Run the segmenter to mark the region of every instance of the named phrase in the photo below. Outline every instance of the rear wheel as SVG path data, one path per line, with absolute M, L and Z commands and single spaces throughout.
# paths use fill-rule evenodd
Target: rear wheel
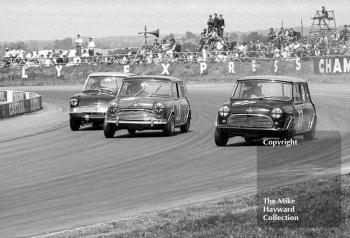
M 163 131 L 164 131 L 164 134 L 168 136 L 172 136 L 174 134 L 175 128 L 175 124 L 174 115 L 171 115 L 171 116 L 168 122 Z
M 80 121 L 72 119 L 71 117 L 70 120 L 70 127 L 72 131 L 78 131 L 80 129 L 81 123 Z
M 180 127 L 181 132 L 184 133 L 188 132 L 190 127 L 191 113 L 189 112 L 187 120 L 185 124 L 181 126 Z
M 136 130 L 134 129 L 128 129 L 128 133 L 131 135 L 134 135 L 136 132 Z
M 229 138 L 228 134 L 224 133 L 223 131 L 218 128 L 216 128 L 215 131 L 215 137 L 214 135 L 215 140 L 215 144 L 218 146 L 225 146 L 227 143 Z
M 314 138 L 316 130 L 316 126 L 317 120 L 316 115 L 313 121 L 313 123 L 311 129 L 311 130 L 303 135 L 305 140 L 312 140 Z
M 104 123 L 103 127 L 104 131 L 104 134 L 106 138 L 113 138 L 116 130 L 116 125 L 114 124 L 108 123 Z

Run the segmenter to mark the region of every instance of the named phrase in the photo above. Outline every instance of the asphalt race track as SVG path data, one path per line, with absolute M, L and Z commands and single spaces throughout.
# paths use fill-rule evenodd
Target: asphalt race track
M 69 130 L 67 109 L 68 99 L 78 89 L 68 87 L 30 88 L 43 96 L 44 107 L 47 111 L 0 121 L 0 237 L 15 237 L 41 234 L 106 221 L 150 211 L 178 206 L 216 198 L 226 194 L 240 194 L 256 190 L 257 148 L 260 144 L 246 145 L 242 138 L 231 138 L 227 147 L 219 148 L 214 144 L 213 137 L 216 112 L 220 104 L 228 100 L 231 90 L 231 85 L 188 85 L 191 101 L 193 119 L 190 132 L 185 134 L 179 133 L 172 137 L 165 137 L 159 132 L 139 132 L 133 136 L 128 135 L 126 131 L 118 131 L 114 139 L 104 139 L 103 131 L 87 127 L 77 132 Z M 350 163 L 350 93 L 350 85 L 312 84 L 311 91 L 318 113 L 318 131 L 340 131 L 342 138 L 342 162 L 344 170 Z M 317 150 L 303 151 L 295 162 L 302 166 L 306 157 L 317 164 L 328 159 L 324 155 L 327 151 L 327 133 L 318 133 L 316 139 L 319 146 Z M 307 180 L 320 175 L 312 171 L 308 173 Z M 296 182 L 281 180 L 280 184 Z M 301 139 L 301 143 L 311 143 Z

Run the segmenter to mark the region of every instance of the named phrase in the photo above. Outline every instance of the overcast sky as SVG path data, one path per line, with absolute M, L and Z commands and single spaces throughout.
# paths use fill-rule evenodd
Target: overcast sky
M 67 37 L 75 37 L 77 33 L 85 36 L 100 37 L 120 35 L 134 35 L 138 32 L 143 30 L 144 25 L 148 25 L 148 30 L 160 29 L 161 34 L 170 33 L 183 33 L 190 31 L 198 33 L 206 26 L 206 21 L 209 13 L 222 13 L 224 17 L 227 31 L 248 31 L 258 29 L 265 29 L 271 26 L 280 27 L 282 19 L 286 27 L 299 26 L 301 17 L 305 25 L 311 25 L 311 18 L 315 13 L 316 9 L 320 9 L 323 4 L 329 10 L 334 9 L 338 25 L 350 24 L 350 0 L 329 0 L 325 1 L 309 0 L 194 0 L 83 0 L 0 0 L 0 41 L 63 39 Z

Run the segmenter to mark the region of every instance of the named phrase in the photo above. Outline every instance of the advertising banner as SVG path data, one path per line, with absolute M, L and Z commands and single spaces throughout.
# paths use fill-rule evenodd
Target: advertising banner
M 330 56 L 328 57 L 314 58 L 314 73 L 317 74 L 337 74 L 350 73 L 350 56 Z

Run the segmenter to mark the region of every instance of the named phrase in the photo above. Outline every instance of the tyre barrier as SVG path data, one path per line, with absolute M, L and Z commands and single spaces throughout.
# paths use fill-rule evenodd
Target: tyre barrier
M 2 90 L 4 91 L 0 91 L 0 119 L 5 118 L 12 117 L 18 115 L 35 111 L 42 109 L 42 100 L 41 95 L 31 92 L 27 92 L 7 90 Z

